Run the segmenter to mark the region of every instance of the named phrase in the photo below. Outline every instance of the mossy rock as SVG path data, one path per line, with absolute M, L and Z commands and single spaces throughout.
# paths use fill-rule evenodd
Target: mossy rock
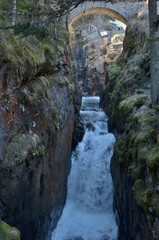
M 2 60 L 7 62 L 11 62 L 13 64 L 25 64 L 26 61 L 32 65 L 37 65 L 41 64 L 45 62 L 45 53 L 44 51 L 45 47 L 43 44 L 43 43 L 38 42 L 35 38 L 31 37 L 25 41 L 23 41 L 19 39 L 15 36 L 9 32 L 2 32 L 0 36 L 1 38 L 0 46 L 0 50 L 2 50 L 3 56 L 2 54 L 3 59 Z
M 134 163 L 130 165 L 128 171 L 130 175 L 131 175 L 134 180 L 136 180 L 140 178 L 141 176 L 142 178 L 142 172 L 140 166 L 135 164 L 136 163 Z
M 4 222 L 0 220 L 0 240 L 20 240 L 20 234 L 19 230 L 15 228 L 10 226 Z
M 121 139 L 119 139 L 115 144 L 115 151 L 118 155 L 118 158 L 119 162 L 124 162 L 125 158 L 125 142 Z
M 41 97 L 45 95 L 45 92 L 48 87 L 49 89 L 49 79 L 46 77 L 42 76 L 30 82 L 25 86 L 21 88 L 20 93 L 20 100 L 24 102 L 30 106 L 35 106 L 37 104 L 37 100 L 41 98 Z
M 110 78 L 114 78 L 115 79 L 119 77 L 121 73 L 121 67 L 117 64 L 113 63 L 115 64 L 110 65 L 109 69 L 108 70 L 109 76 Z
M 148 166 L 150 169 L 154 169 L 159 167 L 159 154 L 158 149 L 157 147 L 153 147 L 155 148 L 151 149 L 151 151 L 147 152 L 146 157 L 146 162 Z
M 62 75 L 56 74 L 55 73 L 52 81 L 50 76 L 49 78 L 50 80 L 50 86 L 54 84 L 57 84 L 59 88 L 68 87 L 68 89 L 71 95 L 75 90 L 75 87 L 73 82 L 70 81 L 69 77 Z M 71 70 L 69 69 L 66 70 L 70 73 Z
M 136 111 L 135 115 L 138 119 L 139 124 L 144 127 L 147 125 L 154 125 L 159 123 L 158 115 L 157 115 L 155 110 L 147 107 L 143 107 L 145 108 L 141 108 L 137 113 Z
M 138 148 L 136 145 L 137 153 L 137 159 L 136 159 L 138 163 L 145 164 L 146 164 L 146 158 L 147 154 L 150 150 L 152 146 L 151 145 L 147 145 L 143 144 L 145 145 L 140 145 Z
M 139 144 L 141 145 L 143 143 L 148 143 L 154 140 L 155 138 L 156 140 L 156 129 L 154 127 L 147 125 L 146 125 L 140 130 L 138 131 L 140 132 L 135 133 L 136 137 L 135 138 L 135 145 L 139 145 Z
M 1 57 L 2 61 L 10 63 L 17 66 L 22 64 L 28 66 L 28 65 L 35 66 L 41 66 L 45 64 L 45 63 L 49 61 L 49 65 L 56 65 L 57 60 L 60 55 L 65 53 L 64 52 L 66 45 L 67 37 L 66 30 L 63 28 L 62 23 L 56 24 L 56 26 L 58 29 L 58 43 L 51 38 L 49 33 L 50 31 L 49 27 L 41 29 L 43 28 L 30 29 L 30 31 L 25 30 L 24 26 L 28 24 L 28 22 L 25 15 L 23 21 L 18 22 L 17 18 L 17 23 L 13 31 L 1 31 L 0 36 L 1 42 L 0 40 L 0 45 Z M 21 4 L 20 8 L 24 7 L 24 3 L 26 7 L 29 11 L 33 11 L 34 7 L 29 0 L 17 1 L 17 10 L 18 8 L 18 2 Z M 8 24 L 6 24 L 6 28 L 9 25 L 11 20 L 8 17 Z M 4 19 L 1 24 L 5 29 L 4 23 Z M 42 40 L 40 37 L 43 36 Z M 1 2 L 3 0 L 0 0 L 0 4 Z M 0 17 L 0 21 L 1 19 L 3 17 Z
M 145 211 L 147 211 L 151 204 L 151 198 L 153 193 L 153 189 L 147 188 L 146 187 L 145 182 L 141 179 L 139 179 L 135 181 L 133 186 L 134 192 L 134 196 L 137 204 L 142 207 Z
M 35 134 L 23 133 L 18 133 L 12 138 L 10 144 L 9 142 L 6 148 L 6 152 L 5 154 L 4 165 L 7 167 L 12 168 L 22 163 L 27 160 L 27 162 L 32 159 L 36 156 L 43 155 L 44 153 L 45 148 L 44 145 L 41 144 L 39 136 Z
M 130 114 L 133 110 L 134 107 L 139 108 L 143 105 L 148 97 L 148 94 L 144 93 L 142 94 L 135 94 L 120 102 L 119 107 L 119 111 L 122 111 L 126 116 Z

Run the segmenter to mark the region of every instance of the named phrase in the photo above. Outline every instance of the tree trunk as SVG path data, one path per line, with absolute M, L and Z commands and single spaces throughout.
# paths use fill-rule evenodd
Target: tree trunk
M 150 36 L 150 66 L 151 84 L 151 98 L 153 106 L 154 106 L 157 104 L 159 104 L 159 38 L 158 40 L 159 34 L 159 23 L 157 13 L 157 0 L 149 0 L 148 6 L 149 10 L 149 18 Z
M 17 2 L 18 1 L 14 0 L 12 2 L 12 26 L 14 26 L 16 22 L 16 6 Z

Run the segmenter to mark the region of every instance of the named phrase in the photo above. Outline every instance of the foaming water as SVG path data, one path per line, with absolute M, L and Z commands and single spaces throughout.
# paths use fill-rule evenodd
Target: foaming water
M 114 134 L 108 133 L 107 124 L 107 118 L 104 112 L 99 107 L 99 97 L 84 97 L 82 101 L 82 105 L 80 113 L 83 122 L 86 128 L 85 134 L 81 143 L 77 146 L 75 151 L 72 154 L 72 166 L 68 182 L 68 191 L 66 203 L 61 217 L 56 228 L 52 234 L 52 240 L 117 240 L 117 227 L 115 221 L 112 207 L 113 195 L 112 179 L 110 173 L 110 162 L 113 152 L 113 148 L 115 141 Z

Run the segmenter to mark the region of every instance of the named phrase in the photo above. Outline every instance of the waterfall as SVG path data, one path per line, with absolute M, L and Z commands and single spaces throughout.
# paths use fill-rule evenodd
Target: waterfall
M 61 218 L 52 234 L 52 240 L 117 240 L 117 227 L 115 221 L 112 207 L 113 197 L 113 190 L 112 181 L 110 173 L 110 162 L 113 151 L 113 146 L 115 142 L 114 134 L 108 133 L 107 122 L 107 118 L 104 112 L 99 107 L 99 97 L 83 97 L 81 110 L 80 112 L 81 118 L 84 123 L 86 129 L 85 134 L 81 143 L 79 143 L 72 155 L 72 165 L 68 183 L 68 192 L 65 206 Z

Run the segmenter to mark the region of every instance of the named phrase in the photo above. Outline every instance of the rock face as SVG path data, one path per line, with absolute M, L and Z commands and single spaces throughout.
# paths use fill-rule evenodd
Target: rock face
M 158 129 L 159 125 L 158 118 L 158 111 L 151 106 L 150 93 L 149 58 L 149 49 L 148 42 L 144 40 L 147 38 L 148 30 L 148 20 L 147 16 L 141 16 L 135 19 L 127 26 L 126 35 L 123 46 L 123 51 L 117 62 L 109 67 L 109 78 L 107 78 L 105 91 L 101 99 L 101 105 L 105 110 L 109 116 L 109 128 L 115 132 L 117 140 L 115 146 L 115 150 L 111 165 L 111 172 L 113 179 L 115 196 L 114 197 L 114 206 L 117 212 L 119 229 L 119 239 L 123 240 L 158 239 L 159 235 L 158 229 L 159 225 L 159 218 L 158 203 L 159 195 L 158 188 L 159 178 L 158 171 L 159 167 L 158 138 Z
M 132 177 L 128 175 L 127 168 L 122 164 L 118 161 L 119 157 L 115 152 L 114 156 L 111 162 L 111 171 L 115 193 L 114 198 L 114 209 L 117 209 L 117 221 L 119 229 L 118 234 L 118 239 L 121 240 L 138 240 L 145 239 L 149 240 L 153 239 L 152 237 L 152 233 L 149 221 L 148 221 L 146 216 L 145 213 L 141 207 L 137 205 L 134 196 L 132 189 L 133 187 L 133 182 Z
M 74 122 L 78 117 L 80 98 L 77 101 L 77 92 L 75 96 L 75 85 L 72 79 L 74 79 L 74 68 L 69 61 L 69 67 L 61 62 L 60 64 L 44 62 L 38 65 L 30 65 L 26 62 L 25 64 L 14 64 L 8 61 L 1 63 L 0 76 L 0 109 L 0 175 L 0 219 L 19 229 L 21 233 L 21 239 L 25 240 L 46 239 L 50 239 L 50 234 L 49 229 L 54 228 L 61 213 L 65 201 L 67 189 L 67 179 L 70 168 L 70 159 L 72 140 L 72 136 L 74 128 Z M 2 233 L 0 227 L 0 234 Z
M 101 95 L 103 89 L 105 84 L 105 75 L 107 64 L 108 66 L 110 62 L 114 61 L 117 56 L 121 53 L 122 45 L 122 41 L 124 37 L 123 29 L 119 30 L 115 24 L 116 23 L 111 23 L 109 18 L 96 15 L 84 16 L 80 21 L 73 25 L 75 33 L 75 41 L 74 45 L 75 53 L 75 57 L 78 56 L 77 65 L 77 72 L 79 82 L 81 87 L 81 91 L 89 95 Z M 80 71 L 80 74 L 78 74 L 78 71 Z
M 76 36 L 76 40 L 73 44 L 73 46 L 75 50 L 75 56 L 77 63 L 77 75 L 79 70 L 80 72 L 80 76 L 79 74 L 78 79 L 81 89 L 81 90 L 84 94 L 91 95 L 100 95 L 104 87 L 105 77 L 105 61 L 104 56 L 100 48 L 100 45 L 102 41 L 102 37 L 100 36 L 99 29 L 92 23 L 87 23 L 86 25 L 86 22 L 91 22 L 91 16 L 89 20 L 89 18 L 85 18 L 80 20 L 80 26 L 78 22 L 74 27 Z
M 63 75 L 59 76 L 55 74 L 51 76 L 41 77 L 20 87 L 14 91 L 7 93 L 3 93 L 3 98 L 1 101 L 1 143 L 1 158 L 0 177 L 2 180 L 0 183 L 0 203 L 1 207 L 0 214 L 1 218 L 9 223 L 18 227 L 22 234 L 22 239 L 36 239 L 36 231 L 40 231 L 39 239 L 43 239 L 40 223 L 46 219 L 46 214 L 50 214 L 51 210 L 57 209 L 61 210 L 65 200 L 67 179 L 70 166 L 70 154 L 74 124 L 74 110 L 71 91 L 66 80 L 70 81 Z M 57 213 L 54 217 L 53 221 L 59 217 L 60 211 L 56 211 Z M 11 75 L 7 82 L 10 82 L 13 76 Z

